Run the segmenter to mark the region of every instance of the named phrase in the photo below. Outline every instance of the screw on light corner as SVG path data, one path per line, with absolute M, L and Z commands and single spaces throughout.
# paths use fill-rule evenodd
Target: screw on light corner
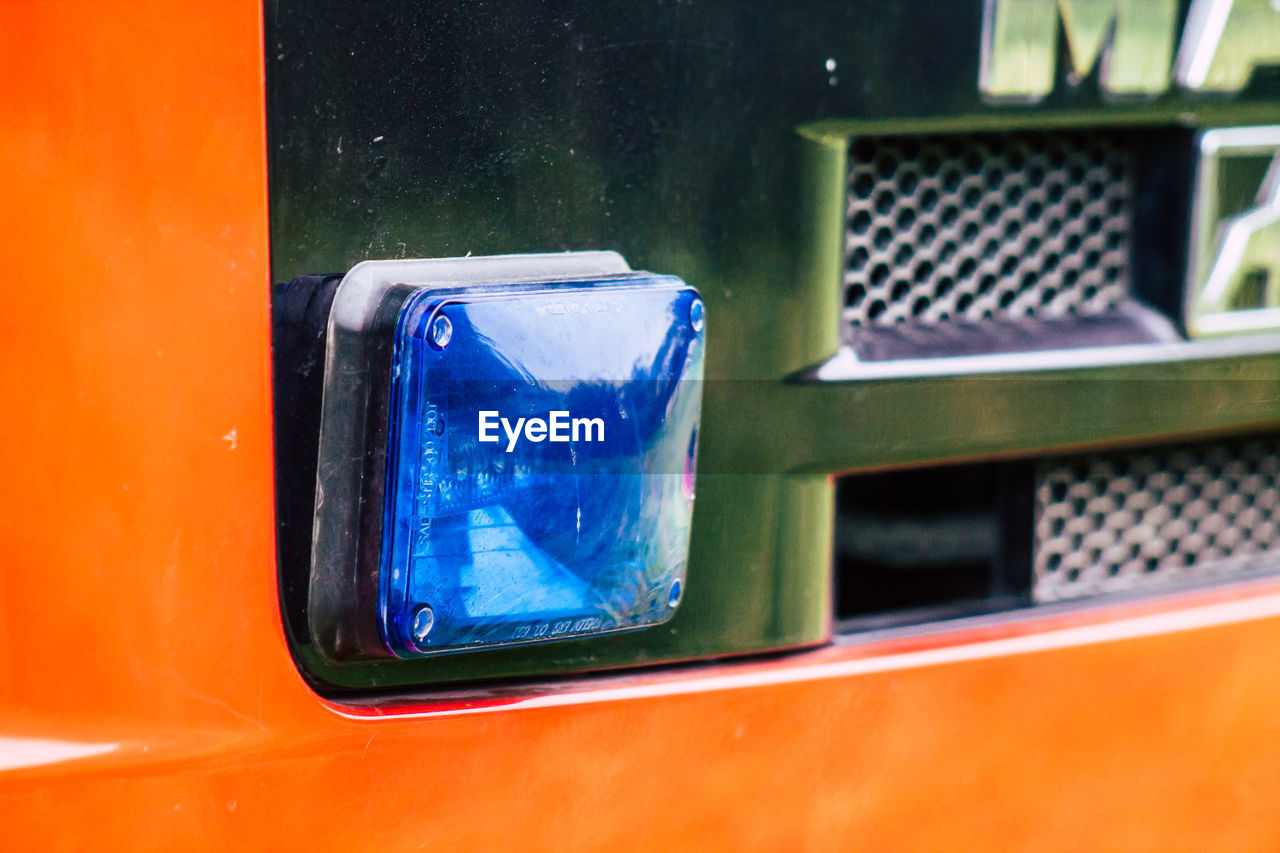
M 447 316 L 442 313 L 435 316 L 430 325 L 428 337 L 432 346 L 438 349 L 443 349 L 449 344 L 453 333 L 452 324 Z
M 416 643 L 420 644 L 424 642 L 433 629 L 435 620 L 432 608 L 426 604 L 421 604 L 413 611 L 410 624 L 411 635 Z
M 672 582 L 669 590 L 667 602 L 669 608 L 674 609 L 678 606 L 682 598 L 683 590 L 681 580 L 677 579 Z
M 704 326 L 705 318 L 705 308 L 702 299 L 695 298 L 691 304 L 689 310 L 689 323 L 695 333 L 701 332 Z

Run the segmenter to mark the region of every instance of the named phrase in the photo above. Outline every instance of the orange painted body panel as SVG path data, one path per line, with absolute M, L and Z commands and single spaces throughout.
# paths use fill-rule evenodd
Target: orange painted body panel
M 5 849 L 456 849 L 1263 850 L 1280 846 L 1280 619 L 1263 611 L 1168 631 L 1157 623 L 1115 635 L 1000 646 L 1063 629 L 1276 595 L 1275 583 L 968 634 L 823 650 L 771 661 L 595 679 L 525 702 L 401 706 L 377 715 L 343 709 L 316 696 L 297 673 L 284 640 L 277 600 L 273 536 L 267 220 L 261 10 L 255 2 L 81 4 L 5 4 L 0 27 L 0 183 L 6 283 L 0 321 L 1 500 L 4 555 L 0 583 L 0 844 Z M 956 647 L 972 651 L 934 660 L 925 652 Z

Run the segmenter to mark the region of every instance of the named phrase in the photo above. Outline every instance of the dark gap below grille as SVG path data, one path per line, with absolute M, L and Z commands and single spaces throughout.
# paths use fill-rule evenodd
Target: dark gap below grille
M 859 361 L 869 362 L 916 358 L 932 358 L 999 353 L 1021 353 L 1047 350 L 1180 341 L 1177 330 L 1158 313 L 1132 300 L 1126 300 L 1116 307 L 1101 312 L 1065 317 L 1028 317 L 1006 320 L 964 321 L 930 324 L 897 324 L 889 326 L 849 327 L 844 342 L 851 346 Z
M 1017 606 L 1029 603 L 1031 470 L 1027 464 L 986 464 L 910 470 L 850 476 L 838 479 L 835 527 L 835 578 L 837 618 L 961 604 L 976 610 Z
M 835 615 L 843 631 L 864 630 L 1099 596 L 1151 591 L 1246 577 L 1280 570 L 1280 437 L 1267 436 L 1012 462 L 996 462 L 849 475 L 838 479 L 835 527 Z

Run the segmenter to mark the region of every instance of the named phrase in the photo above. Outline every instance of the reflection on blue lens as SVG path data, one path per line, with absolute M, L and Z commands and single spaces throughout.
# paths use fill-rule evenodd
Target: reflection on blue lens
M 406 301 L 397 324 L 380 588 L 382 634 L 389 650 L 402 657 L 485 646 L 574 637 L 657 624 L 671 617 L 683 594 L 693 496 L 693 470 L 700 405 L 704 333 L 702 304 L 696 292 L 673 277 L 642 275 L 613 280 L 522 287 L 472 294 L 442 295 L 439 291 L 421 290 Z

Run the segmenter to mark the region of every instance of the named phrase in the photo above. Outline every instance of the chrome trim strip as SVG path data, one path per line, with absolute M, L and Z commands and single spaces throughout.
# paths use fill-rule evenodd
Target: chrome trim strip
M 1213 340 L 1044 351 L 869 362 L 860 362 L 850 347 L 843 345 L 834 357 L 797 378 L 807 382 L 830 383 L 930 377 L 960 377 L 981 374 L 1018 374 L 1178 362 L 1260 355 L 1280 355 L 1280 334 L 1274 333 Z

